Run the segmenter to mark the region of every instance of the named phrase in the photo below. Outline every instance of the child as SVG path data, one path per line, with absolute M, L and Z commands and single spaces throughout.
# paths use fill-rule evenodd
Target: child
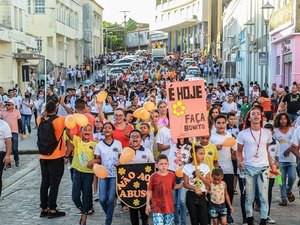
M 94 176 L 92 167 L 94 163 L 98 162 L 100 161 L 94 158 L 94 150 L 97 142 L 90 141 L 90 136 L 93 132 L 93 127 L 89 124 L 81 128 L 80 137 L 76 135 L 71 134 L 70 129 L 67 129 L 66 132 L 69 138 L 72 142 L 74 146 L 74 153 L 71 167 L 73 168 L 73 174 L 72 197 L 73 201 L 77 208 L 81 210 L 81 218 L 79 223 L 82 225 L 86 225 L 87 217 L 88 213 L 92 204 L 92 185 Z M 71 154 L 70 150 L 68 148 L 66 155 L 67 157 Z M 81 192 L 82 194 L 82 201 L 81 198 Z
M 270 156 L 273 162 L 273 164 L 278 166 L 279 162 L 279 152 L 278 152 L 280 144 L 279 143 L 273 136 L 272 139 L 272 143 L 269 144 L 268 150 L 270 154 Z M 267 221 L 268 224 L 275 224 L 275 221 L 269 216 L 270 212 L 272 197 L 272 190 L 274 185 L 275 179 L 274 175 L 270 175 L 269 180 L 268 198 L 269 202 L 269 207 Z M 267 124 L 263 127 L 267 129 L 274 135 L 274 126 L 271 124 Z
M 217 149 L 215 145 L 209 142 L 211 134 L 210 136 L 210 134 L 206 136 L 202 136 L 198 138 L 200 139 L 200 144 L 203 148 L 204 146 L 205 152 L 204 163 L 208 165 L 211 171 L 216 167 L 219 167 L 218 161 L 219 159 L 219 154 Z
M 222 225 L 226 225 L 227 223 L 227 209 L 225 203 L 225 199 L 227 203 L 232 214 L 233 211 L 234 213 L 234 209 L 232 205 L 227 191 L 227 187 L 225 182 L 221 180 L 223 180 L 223 173 L 222 169 L 218 168 L 214 168 L 212 172 L 212 182 L 210 186 L 210 199 L 209 212 L 211 217 L 213 221 L 213 225 L 218 225 L 219 223 L 219 216 L 221 219 L 221 223 Z
M 186 196 L 186 205 L 190 215 L 191 225 L 208 225 L 207 212 L 206 192 L 207 192 L 206 186 L 210 186 L 211 182 L 210 177 L 210 172 L 209 167 L 205 164 L 203 162 L 205 154 L 205 149 L 201 146 L 195 146 L 195 150 L 196 158 L 193 157 L 193 152 L 191 151 L 192 158 L 192 162 L 185 165 L 183 169 L 184 187 L 188 189 Z M 197 165 L 197 169 L 195 172 L 195 163 Z
M 168 171 L 169 164 L 167 156 L 162 154 L 157 157 L 156 164 L 157 172 L 151 175 L 147 193 L 146 208 L 146 212 L 148 215 L 151 210 L 150 201 L 152 202 L 153 222 L 154 225 L 174 225 L 174 213 L 173 194 L 172 189 L 180 187 L 179 185 L 175 185 L 175 177 L 174 173 Z
M 103 179 L 99 179 L 99 200 L 102 207 L 106 215 L 106 219 L 105 224 L 110 225 L 112 224 L 113 216 L 115 205 L 116 181 L 115 164 L 118 162 L 119 156 L 122 150 L 122 146 L 120 141 L 113 139 L 113 132 L 115 128 L 113 124 L 107 121 L 103 126 L 102 132 L 105 138 L 96 145 L 95 154 L 96 157 L 107 170 L 109 175 Z

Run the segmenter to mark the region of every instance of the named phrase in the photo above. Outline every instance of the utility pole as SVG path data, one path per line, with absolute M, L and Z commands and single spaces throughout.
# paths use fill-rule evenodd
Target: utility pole
M 125 14 L 131 11 L 119 11 L 124 14 L 124 51 L 127 52 L 127 42 L 126 27 L 126 17 L 127 15 Z

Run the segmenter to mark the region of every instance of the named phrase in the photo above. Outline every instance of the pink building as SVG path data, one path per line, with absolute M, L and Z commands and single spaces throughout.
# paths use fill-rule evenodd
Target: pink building
M 300 33 L 298 33 L 300 26 L 297 22 L 297 20 L 299 24 L 299 10 L 295 6 L 298 1 L 292 1 L 273 13 L 270 20 L 270 63 L 270 80 L 278 85 L 282 84 L 285 86 L 290 86 L 295 81 L 300 83 Z

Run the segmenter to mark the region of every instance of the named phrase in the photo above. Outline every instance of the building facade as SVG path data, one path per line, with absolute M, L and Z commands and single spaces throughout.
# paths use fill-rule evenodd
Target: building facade
M 34 36 L 30 35 L 28 31 L 28 10 L 26 1 L 20 1 L 0 0 L 0 74 L 1 86 L 5 88 L 5 89 L 13 87 L 15 84 L 19 84 L 20 87 L 23 91 L 25 88 L 25 83 L 22 79 L 22 66 L 26 64 L 28 59 L 34 58 L 38 58 L 38 55 L 32 54 L 32 50 L 37 48 L 37 44 Z
M 168 37 L 167 50 L 170 52 L 188 52 L 196 50 L 200 50 L 204 52 L 205 55 L 216 55 L 220 57 L 221 51 L 221 47 L 220 43 L 221 39 L 222 29 L 221 17 L 224 5 L 230 1 L 214 0 L 210 1 L 202 0 L 156 0 L 156 10 L 154 23 L 150 27 L 150 31 L 160 31 L 168 33 Z

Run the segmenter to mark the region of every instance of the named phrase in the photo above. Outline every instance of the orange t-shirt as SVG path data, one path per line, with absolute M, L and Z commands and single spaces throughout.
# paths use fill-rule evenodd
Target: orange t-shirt
M 52 154 L 48 156 L 46 155 L 40 155 L 40 159 L 44 159 L 51 160 L 60 158 L 64 157 L 66 153 L 66 149 L 64 135 L 61 134 L 64 132 L 65 126 L 65 117 L 63 116 L 59 116 L 59 117 L 55 119 L 52 121 L 54 128 L 56 139 L 58 140 L 61 136 L 62 135 L 61 141 L 56 148 Z M 41 119 L 42 118 L 38 117 L 37 122 L 39 124 Z
M 271 108 L 271 99 L 269 98 L 262 97 L 258 98 L 260 99 L 261 106 L 263 107 L 264 112 L 267 112 L 272 111 Z
M 70 133 L 72 134 L 80 137 L 81 135 L 81 127 L 78 125 L 77 125 L 72 129 L 70 129 Z M 88 113 L 87 113 L 82 114 L 85 115 L 88 119 L 89 124 L 93 127 L 91 128 L 94 129 L 94 123 L 95 117 L 92 115 Z M 90 141 L 93 141 L 93 133 L 92 133 L 89 138 Z
M 124 132 L 126 130 L 124 129 L 121 130 L 116 128 L 115 129 L 113 133 L 113 138 L 121 142 L 122 146 L 122 148 L 127 147 L 129 147 L 130 143 L 129 145 L 129 137 L 126 136 Z M 126 125 L 128 126 L 128 132 L 130 132 L 134 129 L 132 125 L 130 124 Z

